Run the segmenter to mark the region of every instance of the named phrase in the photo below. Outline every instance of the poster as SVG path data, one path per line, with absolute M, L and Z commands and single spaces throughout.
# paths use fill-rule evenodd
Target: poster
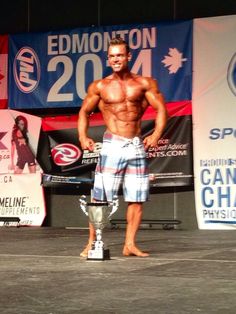
M 45 214 L 45 208 L 43 190 L 41 184 L 42 170 L 36 159 L 38 148 L 38 143 L 41 125 L 41 119 L 31 115 L 16 111 L 7 109 L 1 111 L 0 140 L 0 213 L 1 217 L 18 217 L 20 220 L 20 225 L 35 226 L 40 226 L 44 220 Z
M 41 226 L 46 214 L 45 209 L 43 190 L 41 184 L 41 173 L 38 172 L 34 174 L 0 174 L 0 215 L 2 218 L 7 217 L 14 217 L 20 219 L 19 226 Z M 11 226 L 10 221 L 7 225 Z
M 194 152 L 195 195 L 198 224 L 200 229 L 236 229 L 236 152 L 235 148 L 236 132 L 235 124 L 236 110 L 236 43 L 235 39 L 236 21 L 236 15 L 207 18 L 203 18 L 194 20 L 194 49 L 193 70 L 194 74 L 193 81 L 193 128 Z

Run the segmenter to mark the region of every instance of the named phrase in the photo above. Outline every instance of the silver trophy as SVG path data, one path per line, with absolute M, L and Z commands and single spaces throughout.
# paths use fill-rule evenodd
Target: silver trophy
M 90 222 L 94 226 L 96 233 L 96 240 L 93 242 L 91 250 L 88 251 L 88 255 L 87 260 L 101 260 L 110 259 L 110 254 L 109 249 L 104 249 L 104 243 L 102 239 L 102 231 L 109 222 L 110 218 L 118 208 L 118 197 L 115 197 L 113 201 L 109 202 L 86 202 L 86 196 L 81 196 L 80 200 L 80 207 L 84 213 L 88 216 Z

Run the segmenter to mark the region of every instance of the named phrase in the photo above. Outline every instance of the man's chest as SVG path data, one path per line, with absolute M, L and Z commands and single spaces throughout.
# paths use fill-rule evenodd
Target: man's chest
M 141 101 L 143 98 L 145 93 L 143 88 L 140 84 L 133 82 L 119 82 L 115 81 L 108 84 L 105 84 L 101 91 L 101 97 L 105 103 L 119 103 L 127 101 L 133 101 L 131 102 Z

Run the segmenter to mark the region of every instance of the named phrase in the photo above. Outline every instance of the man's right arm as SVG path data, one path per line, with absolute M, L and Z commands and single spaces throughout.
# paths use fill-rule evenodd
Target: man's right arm
M 89 86 L 87 95 L 84 100 L 80 109 L 78 117 L 78 130 L 79 138 L 81 145 L 82 149 L 87 149 L 91 151 L 93 151 L 94 147 L 94 141 L 90 138 L 87 135 L 87 133 L 89 125 L 89 116 L 96 108 L 100 100 L 100 93 L 98 87 L 98 85 L 99 81 L 95 81 Z

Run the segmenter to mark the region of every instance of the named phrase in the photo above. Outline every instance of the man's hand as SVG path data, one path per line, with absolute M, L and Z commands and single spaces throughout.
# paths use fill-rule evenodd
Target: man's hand
M 95 143 L 91 138 L 85 137 L 87 138 L 80 139 L 81 146 L 83 150 L 88 149 L 86 150 L 93 151 L 94 149 Z
M 144 138 L 143 142 L 145 150 L 147 150 L 151 147 L 156 147 L 158 143 L 158 141 L 160 137 L 155 135 L 156 134 L 152 134 Z

